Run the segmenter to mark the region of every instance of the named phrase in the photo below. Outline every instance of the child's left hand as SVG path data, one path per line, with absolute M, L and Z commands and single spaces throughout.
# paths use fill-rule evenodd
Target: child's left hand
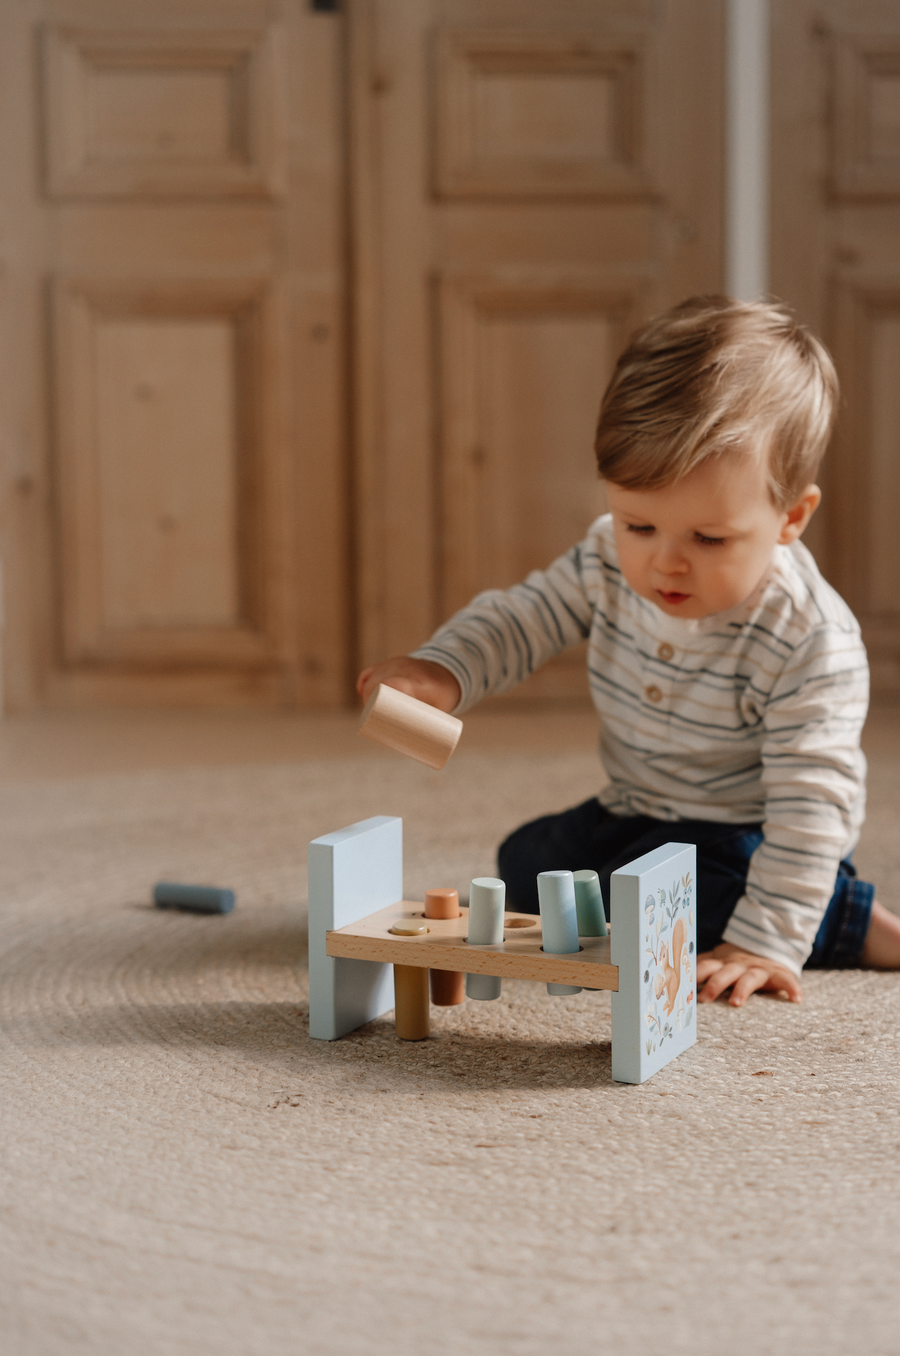
M 732 1006 L 741 1006 L 754 991 L 785 992 L 792 1002 L 802 1001 L 802 989 L 796 976 L 779 963 L 723 942 L 711 951 L 699 954 L 697 968 L 698 1002 L 712 1002 L 729 988 L 733 990 L 729 1002 Z

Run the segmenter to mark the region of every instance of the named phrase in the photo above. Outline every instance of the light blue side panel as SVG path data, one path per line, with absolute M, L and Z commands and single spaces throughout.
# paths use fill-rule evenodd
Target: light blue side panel
M 672 842 L 623 867 L 611 875 L 611 960 L 619 969 L 619 990 L 612 994 L 612 1078 L 620 1082 L 640 1084 L 696 1042 L 696 847 Z
M 403 898 L 402 818 L 378 815 L 310 842 L 308 857 L 309 906 L 310 1036 L 333 1041 L 394 1007 L 393 969 L 387 964 L 328 957 L 326 953 L 326 931 L 346 926 Z

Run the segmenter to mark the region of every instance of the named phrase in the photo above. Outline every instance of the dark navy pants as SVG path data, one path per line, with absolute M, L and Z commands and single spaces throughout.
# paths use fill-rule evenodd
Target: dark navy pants
M 664 821 L 646 816 L 625 817 L 613 815 L 594 798 L 576 807 L 532 821 L 513 832 L 498 849 L 498 874 L 507 884 L 507 908 L 523 912 L 538 913 L 536 877 L 543 870 L 592 869 L 598 872 L 608 912 L 611 872 L 672 840 L 697 845 L 697 906 L 698 952 L 709 951 L 722 940 L 723 932 L 744 891 L 750 858 L 763 837 L 761 824 L 734 825 L 695 820 Z M 815 940 L 807 966 L 838 968 L 858 966 L 870 919 L 875 886 L 858 879 L 849 858 L 840 863 L 834 891 Z

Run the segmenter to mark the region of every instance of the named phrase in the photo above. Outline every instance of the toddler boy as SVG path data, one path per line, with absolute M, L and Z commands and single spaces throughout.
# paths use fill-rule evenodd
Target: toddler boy
M 874 887 L 858 879 L 850 859 L 865 814 L 865 762 L 859 743 L 868 701 L 868 667 L 856 619 L 821 575 L 800 537 L 822 497 L 814 479 L 832 429 L 838 390 L 833 364 L 823 346 L 778 306 L 701 296 L 643 326 L 623 352 L 602 402 L 595 447 L 610 509 L 567 554 L 511 589 L 483 592 L 415 652 L 366 668 L 356 685 L 363 698 L 381 681 L 458 715 L 486 695 L 507 691 L 562 649 L 587 639 L 590 687 L 602 724 L 599 751 L 610 780 L 598 799 L 520 827 L 500 846 L 498 873 L 506 881 L 510 908 L 537 912 L 537 872 L 565 867 L 597 869 L 607 898 L 611 871 L 670 840 L 696 843 L 700 1000 L 710 1001 L 729 989 L 735 1006 L 756 990 L 782 991 L 798 1002 L 802 965 L 900 967 L 900 920 L 874 901 Z

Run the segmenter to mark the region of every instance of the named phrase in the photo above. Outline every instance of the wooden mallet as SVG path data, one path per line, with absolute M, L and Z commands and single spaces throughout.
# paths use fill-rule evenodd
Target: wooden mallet
M 362 713 L 359 732 L 374 741 L 398 751 L 435 769 L 443 768 L 453 753 L 463 728 L 461 720 L 411 696 L 384 684 L 379 684 L 371 695 Z

